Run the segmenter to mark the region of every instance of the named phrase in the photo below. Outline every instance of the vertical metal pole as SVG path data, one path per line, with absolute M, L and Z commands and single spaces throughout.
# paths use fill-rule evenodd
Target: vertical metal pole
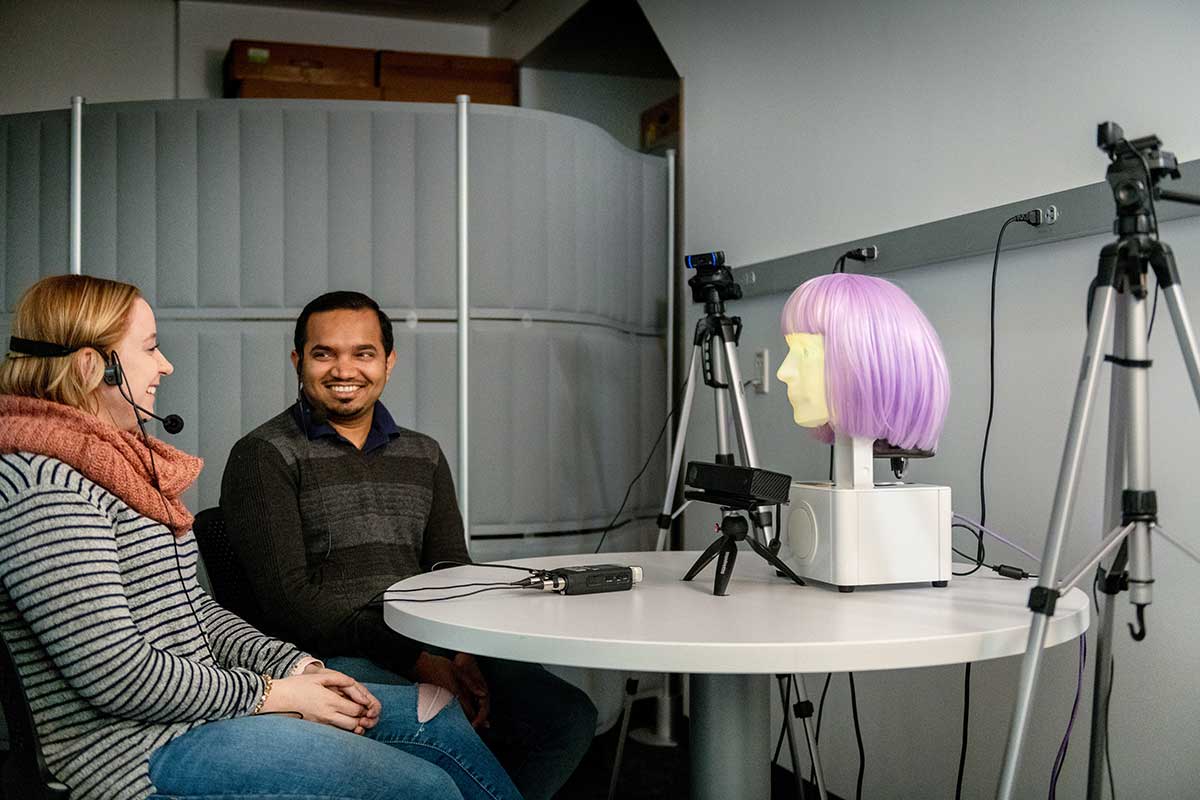
M 72 96 L 71 101 L 70 191 L 69 242 L 69 270 L 71 274 L 77 275 L 81 274 L 81 252 L 82 174 L 82 121 L 84 98 L 80 96 Z
M 1096 649 L 1089 751 L 1087 798 L 1098 800 L 1103 796 L 1106 773 L 1106 721 L 1110 680 L 1109 666 L 1112 648 L 1115 596 L 1099 592 L 1100 606 L 1097 622 L 1094 626 Z M 1102 539 L 1112 530 L 1122 526 L 1121 493 L 1126 481 L 1126 459 L 1127 439 L 1124 383 L 1128 370 L 1114 368 L 1110 375 L 1109 423 L 1107 437 L 1106 478 Z M 1112 350 L 1116 356 L 1126 358 L 1126 315 L 1118 314 L 1115 321 Z
M 1126 396 L 1123 408 L 1127 423 L 1126 454 L 1126 489 L 1138 491 L 1151 490 L 1149 390 L 1149 369 L 1129 369 L 1123 383 Z M 1153 597 L 1152 549 L 1149 522 L 1139 521 L 1128 538 L 1129 601 L 1139 606 L 1150 605 Z M 1126 357 L 1136 362 L 1147 358 L 1147 299 L 1136 295 L 1131 288 L 1125 295 L 1126 329 Z
M 666 229 L 667 308 L 666 359 L 666 411 L 669 416 L 674 408 L 674 365 L 673 352 L 675 344 L 675 254 L 674 249 L 675 211 L 676 150 L 670 149 L 666 152 L 667 168 L 666 206 L 667 210 Z M 669 420 L 665 434 L 665 450 L 667 469 L 670 470 L 673 456 L 674 438 L 671 422 Z M 668 530 L 660 530 L 656 550 L 661 551 L 669 548 Z
M 468 124 L 470 100 L 469 95 L 458 95 L 456 99 L 457 115 L 457 250 L 458 272 L 458 453 L 458 499 L 464 527 L 464 535 L 469 548 L 471 538 L 469 498 L 469 337 L 468 202 Z

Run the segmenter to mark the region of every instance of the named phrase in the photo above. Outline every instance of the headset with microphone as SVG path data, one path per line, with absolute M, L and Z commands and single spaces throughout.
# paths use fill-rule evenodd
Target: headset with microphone
M 145 422 L 136 412 L 140 412 L 161 422 L 166 433 L 177 434 L 184 428 L 184 420 L 174 413 L 163 417 L 135 403 L 131 389 L 116 350 L 106 351 L 93 343 L 70 346 L 12 336 L 9 345 L 9 352 L 21 357 L 64 357 L 84 348 L 91 348 L 100 354 L 104 362 L 103 381 L 105 385 L 115 386 L 123 399 L 136 410 L 135 418 L 149 454 L 149 462 L 153 486 L 160 496 L 168 521 L 172 518 L 170 508 L 162 491 L 155 461 L 154 452 L 145 429 Z M 184 593 L 210 657 L 213 661 L 217 660 L 207 633 L 200 619 L 184 578 L 178 547 L 174 551 L 177 570 Z
M 163 417 L 139 405 L 121 389 L 125 376 L 118 357 L 115 351 L 105 351 L 100 347 L 89 344 L 70 346 L 12 336 L 9 345 L 9 351 L 23 356 L 44 357 L 63 357 L 85 348 L 91 348 L 100 353 L 104 361 L 103 381 L 106 385 L 117 386 L 123 397 L 134 409 L 161 422 L 165 431 L 170 434 L 178 434 L 184 427 L 184 421 L 178 414 L 171 414 Z

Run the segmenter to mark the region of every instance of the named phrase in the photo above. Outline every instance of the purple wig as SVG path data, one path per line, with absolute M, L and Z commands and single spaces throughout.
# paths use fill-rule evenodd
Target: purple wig
M 867 275 L 838 273 L 816 277 L 800 285 L 789 297 L 782 312 L 783 334 L 804 333 L 823 335 L 825 354 L 826 399 L 831 421 L 813 432 L 823 441 L 832 443 L 835 431 L 855 437 L 883 439 L 900 448 L 936 449 L 949 402 L 949 377 L 940 341 L 930 322 L 902 289 L 887 281 Z

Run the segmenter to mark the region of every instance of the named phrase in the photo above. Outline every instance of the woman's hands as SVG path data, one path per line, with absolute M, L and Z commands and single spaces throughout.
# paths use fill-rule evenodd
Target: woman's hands
M 457 653 L 452 660 L 422 651 L 414 666 L 413 675 L 418 681 L 441 686 L 455 695 L 459 700 L 465 714 L 475 728 L 486 726 L 490 707 L 489 688 L 473 656 L 465 653 Z
M 360 735 L 377 723 L 381 704 L 361 683 L 342 673 L 310 664 L 302 674 L 275 680 L 260 713 L 277 712 L 298 712 L 304 719 L 331 725 Z

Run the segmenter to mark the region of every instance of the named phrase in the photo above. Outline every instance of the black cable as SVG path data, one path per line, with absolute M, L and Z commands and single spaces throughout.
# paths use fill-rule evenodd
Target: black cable
M 844 273 L 846 256 L 845 253 L 835 261 L 835 265 L 833 270 L 833 274 Z
M 781 688 L 781 694 L 784 718 L 780 730 L 772 761 L 772 766 L 778 766 L 778 762 L 787 728 L 787 716 L 790 705 L 790 699 L 792 686 L 794 682 L 794 677 L 790 675 L 788 679 L 785 683 L 787 689 Z M 798 771 L 799 765 L 793 763 L 793 770 Z
M 391 588 L 384 590 L 378 594 L 407 594 L 430 591 L 450 590 L 488 586 L 502 587 L 506 586 L 519 587 L 530 585 L 529 578 L 521 581 L 472 582 L 466 583 L 427 587 L 418 587 L 397 589 Z
M 642 467 L 629 484 L 618 510 L 608 525 L 604 528 L 599 542 L 593 552 L 598 555 L 602 547 L 608 532 L 620 526 L 615 524 L 627 502 L 633 487 L 644 473 L 649 465 L 658 446 L 664 435 L 671 418 L 677 412 L 682 401 L 687 384 L 687 380 L 685 380 L 676 394 L 678 398 L 675 405 L 667 415 L 663 423 L 652 447 Z
M 1109 748 L 1109 744 L 1111 740 L 1109 724 L 1109 714 L 1111 707 L 1111 699 L 1115 677 L 1115 656 L 1110 653 L 1110 675 L 1105 708 L 1105 757 L 1110 790 L 1110 796 L 1112 800 L 1116 800 L 1115 785 L 1113 774 L 1112 762 Z
M 1154 327 L 1160 290 L 1160 286 L 1157 280 L 1157 274 L 1156 276 L 1154 298 L 1152 306 L 1152 312 L 1148 326 L 1147 343 L 1152 335 Z
M 1112 800 L 1116 798 L 1109 744 L 1110 740 L 1109 723 L 1109 714 L 1115 674 L 1115 657 L 1110 653 L 1110 667 L 1109 686 L 1106 694 L 1104 727 L 1105 731 L 1105 760 L 1110 789 L 1110 796 Z M 1096 613 L 1100 615 L 1100 606 L 1097 591 L 1101 576 L 1101 572 L 1098 568 L 1094 577 L 1091 594 Z
M 979 473 L 980 501 L 980 525 L 986 525 L 986 491 L 985 480 L 986 458 L 995 404 L 995 351 L 996 287 L 998 268 L 998 261 L 1004 232 L 1009 225 L 1019 219 L 1017 215 L 1006 220 L 1001 227 L 997 240 L 991 277 L 990 292 L 989 362 L 989 376 L 988 380 L 989 392 L 988 413 L 981 453 Z
M 123 399 L 130 404 L 144 444 L 148 453 L 153 487 L 159 497 L 165 513 L 167 527 L 171 534 L 175 564 L 181 587 L 211 660 L 215 664 L 219 664 L 206 631 L 201 621 L 188 589 L 182 569 L 177 538 L 174 532 L 174 522 L 170 507 L 161 488 L 161 480 L 158 473 L 153 448 L 150 443 L 150 438 L 146 431 L 145 422 L 134 399 L 128 375 L 120 361 L 119 355 L 115 349 L 109 352 L 109 357 L 116 366 L 120 379 L 117 383 L 118 392 Z
M 519 584 L 515 583 L 503 584 L 477 589 L 473 591 L 459 594 L 433 598 L 403 598 L 385 597 L 378 601 L 374 601 L 368 604 L 374 605 L 389 602 L 411 602 L 418 603 L 435 602 L 463 598 L 486 592 L 510 588 L 522 588 Z M 430 589 L 442 588 L 444 587 L 430 587 Z
M 1159 237 L 1157 218 L 1155 205 L 1154 190 L 1154 182 L 1152 172 L 1145 156 L 1126 139 L 1122 138 L 1119 142 L 1126 145 L 1129 150 L 1137 157 L 1143 168 L 1146 178 L 1146 182 L 1149 206 L 1152 222 L 1152 228 L 1151 232 L 1157 241 Z
M 987 516 L 986 499 L 986 458 L 995 406 L 995 351 L 996 287 L 998 271 L 998 263 L 1004 232 L 1010 224 L 1021 219 L 1023 215 L 1015 215 L 1004 222 L 997 237 L 990 283 L 988 409 L 985 431 L 981 451 L 979 472 L 980 514 L 979 525 L 986 525 Z M 965 753 L 969 720 L 969 681 L 971 664 L 968 662 L 965 667 L 963 715 L 963 748 L 960 759 L 956 781 L 956 798 L 961 790 L 965 766 Z M 978 540 L 976 566 L 971 570 L 960 575 L 964 576 L 974 574 L 983 564 L 985 557 L 985 550 L 982 531 L 977 531 Z
M 964 686 L 963 719 L 961 738 L 961 744 L 955 794 L 955 800 L 961 800 L 962 785 L 964 776 L 966 758 L 968 746 L 969 722 L 970 685 L 971 673 L 971 663 L 967 662 L 965 670 Z
M 814 735 L 814 750 L 819 742 L 825 700 L 831 683 L 832 672 L 826 674 L 826 677 L 818 705 L 817 722 Z M 811 769 L 810 783 L 816 784 L 815 763 Z
M 452 560 L 439 560 L 430 567 L 429 572 L 437 571 L 445 566 L 467 566 L 497 568 L 505 568 L 524 572 L 533 575 L 539 575 L 544 571 L 522 566 L 500 563 L 489 562 L 477 563 Z
M 472 582 L 460 584 L 398 589 L 389 588 L 382 590 L 371 597 L 364 605 L 372 605 L 381 604 L 393 599 L 400 600 L 405 598 L 390 598 L 386 597 L 389 593 L 402 594 L 431 591 L 447 591 L 465 588 L 483 587 L 496 588 L 521 588 L 528 585 L 529 578 L 521 581 L 506 582 Z
M 951 529 L 960 528 L 970 531 L 977 539 L 977 551 L 974 557 L 968 555 L 954 548 L 951 549 L 959 555 L 969 560 L 974 566 L 971 570 L 964 572 L 953 572 L 952 574 L 958 576 L 968 576 L 973 574 L 978 571 L 981 567 L 986 566 L 993 570 L 992 565 L 986 564 L 986 549 L 983 543 L 983 535 L 982 531 L 974 529 L 967 525 L 960 523 L 953 523 Z
M 865 756 L 859 720 L 854 676 L 851 671 L 848 675 L 850 688 L 853 719 L 859 758 L 859 767 L 856 788 L 856 800 L 861 800 L 863 783 L 865 771 Z
M 1159 234 L 1154 194 L 1154 183 L 1152 171 L 1145 156 L 1126 139 L 1120 141 L 1137 157 L 1143 168 L 1146 179 L 1147 192 L 1152 225 L 1151 232 L 1155 240 L 1159 240 Z M 1155 293 L 1150 322 L 1148 327 L 1147 340 L 1152 334 L 1156 313 L 1160 286 L 1158 286 L 1156 273 L 1156 282 Z

